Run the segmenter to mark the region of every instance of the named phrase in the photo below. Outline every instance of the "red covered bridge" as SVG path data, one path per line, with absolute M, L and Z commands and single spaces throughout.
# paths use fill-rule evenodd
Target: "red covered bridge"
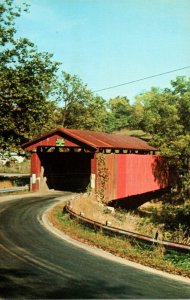
M 35 191 L 51 189 L 57 190 L 76 191 L 85 191 L 89 188 L 98 193 L 102 192 L 107 202 L 112 200 L 123 199 L 130 196 L 138 195 L 163 189 L 168 186 L 168 173 L 163 160 L 160 156 L 156 154 L 157 149 L 148 145 L 148 143 L 138 138 L 90 131 L 59 128 L 24 144 L 23 149 L 31 152 L 31 190 Z

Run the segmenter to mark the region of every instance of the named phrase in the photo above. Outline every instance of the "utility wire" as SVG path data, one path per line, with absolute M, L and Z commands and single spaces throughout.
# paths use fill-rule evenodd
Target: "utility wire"
M 134 83 L 148 79 L 160 76 L 171 73 L 182 70 L 190 68 L 190 66 L 186 66 L 186 67 L 181 68 L 165 72 L 154 75 L 153 75 L 146 77 L 135 80 L 120 84 L 108 87 L 93 91 L 93 93 L 102 91 L 111 89 L 126 85 Z

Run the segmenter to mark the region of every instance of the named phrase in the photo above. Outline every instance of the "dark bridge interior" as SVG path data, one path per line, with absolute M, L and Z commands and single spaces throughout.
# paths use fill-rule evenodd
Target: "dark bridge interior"
M 70 152 L 66 153 L 60 152 L 47 152 L 45 153 L 40 153 L 41 166 L 44 168 L 44 177 L 46 177 L 46 182 L 49 189 L 68 191 L 79 192 L 85 192 L 90 182 L 91 168 L 91 155 L 87 153 L 80 153 Z

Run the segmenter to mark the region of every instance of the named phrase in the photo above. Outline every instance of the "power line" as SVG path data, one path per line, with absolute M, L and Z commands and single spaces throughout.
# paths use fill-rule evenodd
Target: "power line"
M 141 81 L 152 78 L 160 76 L 171 73 L 182 70 L 190 68 L 190 66 L 186 66 L 186 67 L 181 68 L 165 72 L 154 75 L 153 75 L 146 77 L 135 80 L 120 84 L 108 87 L 93 91 L 93 93 L 102 91 L 111 89 L 126 85 L 127 85 Z

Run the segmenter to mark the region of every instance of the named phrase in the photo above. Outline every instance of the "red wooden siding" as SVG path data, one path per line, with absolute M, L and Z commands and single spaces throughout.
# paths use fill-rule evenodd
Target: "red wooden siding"
M 118 155 L 117 160 L 118 161 L 117 166 L 117 197 L 120 198 L 144 193 L 160 189 L 166 187 L 159 176 L 156 176 L 155 171 L 157 163 L 159 159 L 157 156 L 147 155 L 138 155 L 133 154 L 129 155 Z
M 114 199 L 119 199 L 154 191 L 164 188 L 168 187 L 168 173 L 166 169 L 160 166 L 164 166 L 162 157 L 155 155 L 150 155 L 128 154 L 129 155 L 121 154 L 113 154 L 111 155 L 104 155 L 105 159 L 106 167 L 108 171 L 109 176 L 105 188 L 105 198 L 107 202 Z M 97 177 L 97 184 L 99 181 Z

